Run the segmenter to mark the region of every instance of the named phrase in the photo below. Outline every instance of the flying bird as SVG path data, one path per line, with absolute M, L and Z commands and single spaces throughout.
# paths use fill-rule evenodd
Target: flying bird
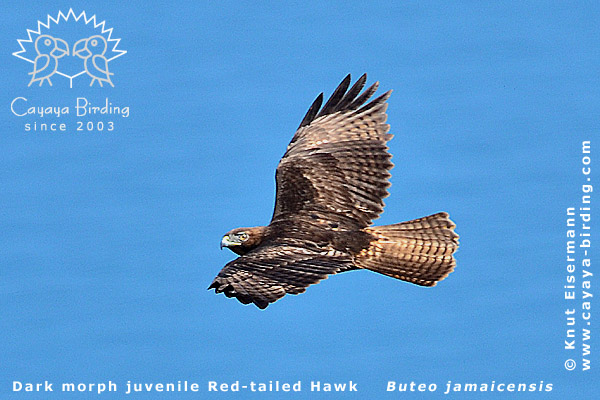
M 49 35 L 40 35 L 35 42 L 35 48 L 38 55 L 36 57 L 34 61 L 34 70 L 29 73 L 32 77 L 28 85 L 29 88 L 34 82 L 39 82 L 39 86 L 42 86 L 43 82 L 46 80 L 51 87 L 52 83 L 50 77 L 55 74 L 58 68 L 58 59 L 69 54 L 69 48 L 67 42 L 59 38 L 55 38 Z
M 102 88 L 103 86 L 102 82 L 108 82 L 113 88 L 114 86 L 110 78 L 113 73 L 109 72 L 108 67 L 108 60 L 104 55 L 107 49 L 107 43 L 104 37 L 100 35 L 95 35 L 88 38 L 82 39 L 76 42 L 73 48 L 73 56 L 77 56 L 83 59 L 86 73 L 93 78 L 89 86 L 92 86 L 96 80 Z
M 383 211 L 383 199 L 388 196 L 390 170 L 393 166 L 386 142 L 391 139 L 386 112 L 390 91 L 365 104 L 378 89 L 378 82 L 361 92 L 367 79 L 365 74 L 348 90 L 352 79 L 348 74 L 322 108 L 323 94 L 319 95 L 307 112 L 279 164 L 276 171 L 276 201 L 271 223 L 267 226 L 233 229 L 222 237 L 221 244 L 240 256 L 226 265 L 208 288 L 246 304 L 252 303 L 262 309 L 288 294 L 298 294 L 332 274 L 354 270 L 365 269 L 422 286 L 433 286 L 452 272 L 456 264 L 453 255 L 458 246 L 458 235 L 453 231 L 455 225 L 444 212 L 406 222 L 382 226 L 370 226 Z

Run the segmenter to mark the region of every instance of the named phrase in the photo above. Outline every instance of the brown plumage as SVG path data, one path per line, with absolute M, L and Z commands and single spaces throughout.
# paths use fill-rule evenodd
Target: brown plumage
M 366 269 L 422 286 L 433 286 L 452 272 L 455 265 L 453 254 L 458 246 L 458 236 L 453 230 L 455 226 L 446 213 L 439 213 L 415 220 L 387 226 L 369 227 L 383 211 L 383 200 L 388 194 L 390 170 L 393 166 L 386 142 L 392 138 L 386 120 L 387 101 L 390 91 L 364 105 L 377 89 L 378 81 L 361 93 L 366 81 L 366 73 L 350 88 L 350 74 L 345 78 L 322 108 L 323 94 L 319 95 L 306 114 L 278 166 L 276 173 L 277 194 L 274 213 L 269 226 L 233 229 L 222 238 L 221 246 L 229 248 L 240 256 L 222 269 L 209 288 L 246 304 L 253 303 L 262 309 L 287 294 L 297 294 L 331 274 L 358 269 Z

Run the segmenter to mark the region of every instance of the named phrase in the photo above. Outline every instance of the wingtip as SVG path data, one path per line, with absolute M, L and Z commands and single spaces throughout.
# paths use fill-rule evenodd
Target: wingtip
M 270 303 L 266 302 L 254 301 L 253 304 L 255 304 L 259 309 L 263 310 L 267 308 L 269 304 Z
M 392 92 L 392 90 L 388 90 L 388 91 L 382 94 L 378 97 L 371 101 L 369 104 L 374 104 L 372 105 L 379 104 L 386 102 L 390 97 Z

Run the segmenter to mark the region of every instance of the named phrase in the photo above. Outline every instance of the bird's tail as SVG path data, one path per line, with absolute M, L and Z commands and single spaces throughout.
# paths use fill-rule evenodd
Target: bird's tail
M 358 266 L 376 272 L 422 286 L 433 286 L 452 272 L 456 264 L 453 254 L 458 247 L 458 236 L 453 230 L 455 225 L 449 218 L 448 213 L 442 212 L 422 218 L 391 225 L 372 227 L 364 229 L 375 237 L 368 247 L 356 255 L 355 262 Z

